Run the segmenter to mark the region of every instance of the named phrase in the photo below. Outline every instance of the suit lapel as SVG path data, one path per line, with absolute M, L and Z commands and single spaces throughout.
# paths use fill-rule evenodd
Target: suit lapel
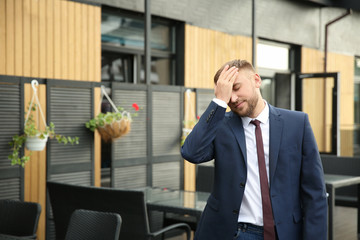
M 276 169 L 278 158 L 279 150 L 283 128 L 283 120 L 280 116 L 280 114 L 277 109 L 276 109 L 270 105 L 269 106 L 269 110 L 270 138 L 270 143 L 269 141 L 270 147 L 269 152 L 270 184 L 271 184 Z
M 230 114 L 230 118 L 228 122 L 236 138 L 238 144 L 241 150 L 241 151 L 246 164 L 247 161 L 246 146 L 245 135 L 241 118 L 233 113 L 232 111 Z

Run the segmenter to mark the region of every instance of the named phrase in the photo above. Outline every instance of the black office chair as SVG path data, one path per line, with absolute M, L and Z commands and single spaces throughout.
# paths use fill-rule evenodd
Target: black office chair
M 115 213 L 93 211 L 80 209 L 74 211 L 71 217 L 67 231 L 65 239 L 68 240 L 115 240 L 119 239 L 121 224 L 121 218 L 119 214 Z
M 180 228 L 185 230 L 187 234 L 187 239 L 189 240 L 191 232 L 190 228 L 187 224 L 183 223 L 174 224 L 154 232 L 150 232 L 145 195 L 143 191 L 125 190 L 110 188 L 87 187 L 48 181 L 47 187 L 53 212 L 54 221 L 55 225 L 56 239 L 64 239 L 71 214 L 77 209 L 84 209 L 96 211 L 119 213 L 122 219 L 122 222 L 119 239 L 124 240 L 133 240 L 152 239 L 157 236 L 161 236 L 162 234 L 171 230 Z
M 213 188 L 214 178 L 214 166 L 204 165 L 197 165 L 196 182 L 196 191 L 207 192 L 211 192 Z
M 41 211 L 41 205 L 37 203 L 31 202 L 26 202 L 15 200 L 0 200 L 0 234 L 12 236 L 21 237 L 28 239 L 36 239 L 36 233 L 38 225 L 39 218 Z

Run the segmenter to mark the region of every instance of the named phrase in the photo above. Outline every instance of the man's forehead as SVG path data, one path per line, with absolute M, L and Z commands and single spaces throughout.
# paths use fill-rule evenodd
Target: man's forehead
M 247 70 L 240 70 L 234 82 L 234 84 L 243 82 L 244 81 L 250 79 L 251 76 L 255 74 L 251 71 Z

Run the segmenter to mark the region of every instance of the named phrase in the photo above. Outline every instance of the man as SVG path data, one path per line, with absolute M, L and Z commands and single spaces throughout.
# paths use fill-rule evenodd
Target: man
M 184 158 L 193 163 L 201 163 L 215 159 L 215 173 L 213 189 L 197 227 L 195 238 L 200 240 L 265 239 L 295 240 L 299 239 L 314 240 L 325 240 L 327 236 L 327 204 L 325 186 L 321 161 L 315 139 L 307 115 L 308 114 L 276 108 L 268 104 L 262 97 L 260 92 L 261 80 L 260 76 L 256 74 L 251 64 L 244 60 L 232 60 L 219 69 L 214 78 L 215 86 L 215 98 L 210 104 L 186 140 L 182 148 L 182 154 Z M 232 110 L 226 113 L 227 105 Z

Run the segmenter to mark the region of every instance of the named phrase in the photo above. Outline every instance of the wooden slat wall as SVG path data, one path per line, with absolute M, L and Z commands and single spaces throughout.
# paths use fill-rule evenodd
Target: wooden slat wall
M 185 93 L 184 102 L 184 117 L 185 123 L 190 120 L 191 121 L 195 119 L 196 117 L 196 112 L 195 108 L 196 104 L 195 97 L 196 97 L 194 92 L 193 92 L 189 94 Z M 184 189 L 187 190 L 197 190 L 195 189 L 196 177 L 196 171 L 195 165 L 185 161 L 184 164 Z M 182 127 L 188 128 L 192 128 L 191 124 L 184 124 L 185 125 Z
M 95 174 L 94 179 L 94 185 L 98 187 L 101 187 L 101 139 L 100 135 L 98 131 L 95 131 L 94 136 L 94 164 L 95 162 L 94 170 Z M 101 104 L 100 99 L 101 101 L 101 92 L 100 88 L 95 88 L 94 91 L 94 100 L 95 98 L 94 105 L 94 115 L 97 116 L 100 112 L 99 104 L 100 105 Z
M 197 26 L 185 25 L 185 87 L 198 88 L 214 88 L 213 77 L 216 71 L 227 61 L 235 59 L 245 59 L 251 62 L 252 60 L 252 39 L 248 37 L 230 35 L 222 32 L 196 27 Z M 195 166 L 192 164 L 185 161 L 184 170 L 185 174 L 184 179 L 184 188 L 187 190 L 195 190 Z M 195 112 L 195 110 L 189 110 Z
M 245 59 L 251 62 L 252 58 L 252 39 L 248 37 L 230 35 L 222 32 L 201 28 L 189 25 L 185 25 L 185 87 L 208 88 L 213 88 L 213 77 L 216 71 L 227 61 L 235 59 Z
M 0 58 L 0 73 L 2 73 L 6 72 L 6 60 L 4 56 L 6 56 L 6 13 L 6 5 L 4 0 L 1 0 L 0 3 L 0 56 L 3 56 L 1 57 Z
M 94 81 L 101 81 L 100 71 L 101 57 L 101 8 L 97 6 L 89 5 L 71 1 L 59 0 L 0 0 L 0 52 L 1 56 L 0 65 L 0 74 L 5 75 L 12 75 L 29 77 L 52 78 L 65 80 Z
M 309 119 L 314 132 L 315 137 L 320 151 L 328 151 L 331 145 L 326 143 L 325 138 L 325 130 L 324 126 L 326 125 L 324 114 L 324 91 L 323 93 L 324 79 L 305 79 L 303 82 L 303 111 L 309 114 Z M 323 72 L 323 52 L 313 49 L 306 48 L 302 48 L 302 53 L 301 72 L 306 73 Z
M 328 53 L 328 61 L 327 72 L 340 72 L 340 109 L 341 155 L 344 156 L 353 156 L 353 141 L 351 132 L 353 128 L 354 118 L 354 58 L 355 57 L 332 53 Z M 324 91 L 325 83 L 323 79 L 308 79 L 304 81 L 303 100 L 303 111 L 308 113 L 320 151 L 331 151 L 331 126 L 332 122 L 331 117 L 332 109 L 331 94 L 333 83 L 331 80 L 327 80 L 326 89 L 326 100 L 324 100 Z M 302 50 L 302 64 L 301 68 L 303 73 L 323 72 L 324 66 L 324 53 L 321 51 L 304 47 Z
M 22 76 L 26 77 L 101 82 L 101 10 L 100 6 L 89 5 L 72 1 L 60 0 L 0 0 L 0 75 Z M 25 200 L 39 202 L 43 209 L 39 225 L 38 233 L 39 239 L 45 239 L 45 196 L 46 190 L 45 186 L 46 176 L 46 151 L 38 153 L 33 152 L 30 163 L 25 167 Z M 96 148 L 95 153 L 95 162 L 96 166 L 95 184 L 100 185 L 100 137 L 95 135 Z M 40 86 L 39 95 L 43 105 L 42 110 L 46 111 L 46 86 Z M 32 93 L 31 88 L 27 83 L 25 90 L 25 106 L 27 106 Z M 99 97 L 99 91 L 95 96 Z
M 354 63 L 354 56 L 351 56 L 333 53 L 328 53 L 328 72 L 340 72 L 340 133 L 341 145 L 340 152 L 342 156 L 353 156 L 353 137 L 352 132 L 354 125 Z M 330 100 L 331 88 L 329 86 L 327 91 L 329 102 Z M 331 114 L 331 110 L 327 104 L 327 113 Z
M 30 156 L 31 159 L 26 165 L 25 169 L 24 178 L 24 189 L 25 187 L 24 200 L 28 201 L 41 203 L 42 209 L 39 221 L 39 226 L 37 234 L 39 239 L 45 239 L 45 235 L 46 209 L 46 149 L 42 151 L 31 151 L 31 156 L 29 151 L 25 148 L 25 155 Z M 46 116 L 46 85 L 40 84 L 37 89 L 38 96 L 44 116 Z M 25 109 L 27 109 L 33 93 L 32 91 L 31 84 L 25 84 Z M 37 115 L 39 120 L 41 118 L 38 108 L 34 115 L 35 120 Z M 42 121 L 40 121 L 40 129 L 44 129 L 45 127 Z

